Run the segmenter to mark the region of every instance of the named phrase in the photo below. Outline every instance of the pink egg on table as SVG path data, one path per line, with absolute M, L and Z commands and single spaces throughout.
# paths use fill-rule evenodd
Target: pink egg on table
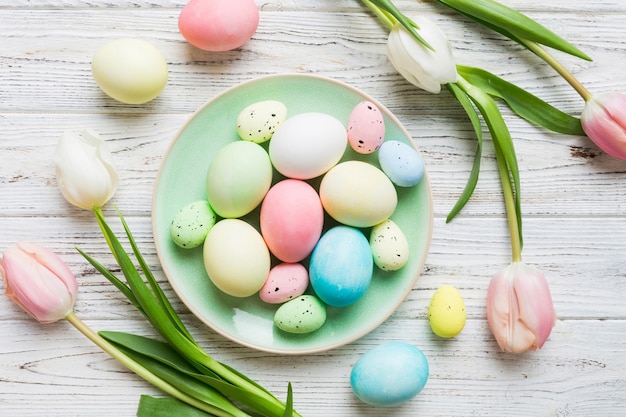
M 385 134 L 385 127 L 382 114 L 376 105 L 368 101 L 363 101 L 356 105 L 349 116 L 347 131 L 348 137 L 348 141 L 353 150 L 362 154 L 369 154 L 374 152 L 380 147 L 384 140 Z
M 261 205 L 260 218 L 260 224 L 261 232 L 269 249 L 274 256 L 284 262 L 299 262 L 310 254 L 321 235 L 324 216 L 323 208 L 318 194 L 312 186 L 301 180 L 287 179 L 277 183 L 268 191 Z
M 259 11 L 254 0 L 190 0 L 181 12 L 178 22 L 179 31 L 189 43 L 201 49 L 214 52 L 231 50 L 241 46 L 251 39 L 257 29 L 259 21 Z
M 301 263 L 280 263 L 272 268 L 264 285 L 259 291 L 259 295 L 262 301 L 273 304 L 283 303 L 299 296 L 303 294 L 308 286 L 309 282 L 309 277 L 307 269 Z

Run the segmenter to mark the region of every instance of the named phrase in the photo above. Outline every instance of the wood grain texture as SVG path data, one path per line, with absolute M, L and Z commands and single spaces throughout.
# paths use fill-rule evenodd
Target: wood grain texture
M 391 67 L 385 53 L 386 32 L 357 0 L 256 1 L 262 13 L 259 29 L 250 42 L 237 51 L 214 54 L 196 50 L 182 39 L 175 24 L 185 1 L 167 0 L 17 0 L 0 2 L 0 251 L 20 240 L 37 242 L 56 250 L 77 276 L 81 288 L 75 312 L 96 330 L 117 330 L 153 335 L 144 320 L 76 251 L 77 246 L 112 266 L 112 259 L 90 213 L 71 207 L 58 192 L 51 155 L 63 130 L 96 129 L 110 144 L 122 182 L 112 201 L 125 214 L 141 248 L 175 308 L 208 352 L 252 377 L 282 398 L 291 380 L 298 410 L 307 417 L 396 416 L 475 416 L 616 417 L 626 415 L 626 218 L 626 163 L 606 156 L 588 138 L 558 135 L 524 122 L 503 109 L 520 161 L 524 223 L 524 260 L 543 270 L 549 282 L 559 320 L 543 350 L 523 355 L 502 354 L 490 334 L 485 319 L 486 290 L 490 277 L 511 261 L 502 196 L 491 143 L 486 142 L 482 174 L 473 199 L 454 221 L 446 224 L 445 218 L 461 192 L 471 168 L 475 146 L 472 130 L 457 103 L 445 92 L 434 96 L 410 86 Z M 330 77 L 351 84 L 381 101 L 411 133 L 426 162 L 434 204 L 433 238 L 424 270 L 410 294 L 387 321 L 362 339 L 328 352 L 297 357 L 275 355 L 247 349 L 219 336 L 190 314 L 167 283 L 154 248 L 150 219 L 153 187 L 163 157 L 178 131 L 199 107 L 229 87 L 253 78 L 276 73 L 308 73 Z M 0 416 L 133 416 L 140 394 L 160 395 L 158 391 L 120 366 L 64 322 L 43 326 L 34 322 L 5 297 L 0 297 Z M 588 53 L 595 60 L 588 62 L 554 53 L 593 92 L 626 90 L 622 61 L 625 49 L 626 1 L 584 2 L 580 0 L 508 0 L 503 3 L 529 14 Z M 579 115 L 584 103 L 559 76 L 525 50 L 430 1 L 397 0 L 400 9 L 423 13 L 436 21 L 449 36 L 459 63 L 485 68 L 529 90 L 572 115 Z M 405 340 L 423 349 L 429 360 L 431 375 L 424 392 L 404 406 L 386 410 L 365 406 L 354 397 L 348 384 L 351 367 L 365 351 L 387 340 Z M 102 94 L 91 77 L 90 62 L 99 45 L 122 36 L 144 37 L 165 55 L 170 71 L 168 86 L 156 100 L 140 107 L 120 104 Z M 445 283 L 457 286 L 465 298 L 469 321 L 461 335 L 451 340 L 437 339 L 428 328 L 427 307 L 434 290 Z M 104 213 L 113 217 L 114 208 L 107 206 Z

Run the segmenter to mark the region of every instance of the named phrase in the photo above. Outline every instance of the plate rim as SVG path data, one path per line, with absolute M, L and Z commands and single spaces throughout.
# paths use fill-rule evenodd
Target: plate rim
M 152 189 L 151 208 L 151 230 L 153 242 L 161 269 L 170 286 L 174 291 L 179 299 L 194 317 L 213 331 L 228 340 L 239 345 L 255 350 L 269 353 L 287 355 L 303 355 L 329 351 L 353 342 L 368 334 L 388 320 L 409 295 L 422 273 L 430 251 L 432 240 L 434 217 L 434 206 L 428 171 L 425 166 L 423 181 L 425 181 L 428 200 L 429 214 L 428 229 L 425 240 L 424 255 L 410 283 L 398 301 L 377 320 L 352 336 L 330 344 L 308 349 L 293 350 L 261 346 L 235 337 L 229 333 L 212 324 L 207 320 L 195 309 L 170 277 L 169 268 L 163 263 L 161 249 L 158 243 L 156 218 L 154 214 L 156 205 L 156 197 L 162 173 L 169 154 L 184 131 L 195 118 L 210 105 L 222 97 L 243 86 L 254 83 L 277 78 L 306 78 L 334 84 L 351 91 L 376 105 L 394 122 L 410 141 L 411 146 L 419 153 L 418 149 L 412 136 L 395 115 L 385 106 L 376 99 L 363 91 L 340 80 L 315 74 L 287 73 L 281 73 L 254 77 L 228 87 L 208 100 L 204 104 L 194 111 L 178 130 L 163 154 Z

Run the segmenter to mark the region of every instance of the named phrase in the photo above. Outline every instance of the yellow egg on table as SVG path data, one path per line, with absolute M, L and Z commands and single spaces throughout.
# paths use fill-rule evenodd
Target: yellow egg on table
M 168 71 L 167 64 L 162 54 L 151 44 L 141 39 L 123 38 L 108 43 L 101 47 L 94 56 L 92 62 L 92 73 L 97 84 L 105 93 L 114 99 L 127 104 L 143 104 L 157 97 L 165 87 L 168 79 Z
M 443 285 L 432 296 L 428 310 L 428 316 L 430 325 L 433 332 L 437 335 L 444 338 L 450 338 L 459 334 L 464 327 L 466 320 L 466 312 L 463 298 L 458 290 L 454 287 L 450 285 Z

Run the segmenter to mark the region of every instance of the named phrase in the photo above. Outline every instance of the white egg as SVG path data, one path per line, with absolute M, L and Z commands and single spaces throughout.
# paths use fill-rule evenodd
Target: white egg
M 280 173 L 289 178 L 305 180 L 314 178 L 323 174 L 339 162 L 345 151 L 348 143 L 346 127 L 339 120 L 332 116 L 322 113 L 310 112 L 296 115 L 289 118 L 282 123 L 274 134 L 270 142 L 269 149 L 270 158 L 274 166 Z

